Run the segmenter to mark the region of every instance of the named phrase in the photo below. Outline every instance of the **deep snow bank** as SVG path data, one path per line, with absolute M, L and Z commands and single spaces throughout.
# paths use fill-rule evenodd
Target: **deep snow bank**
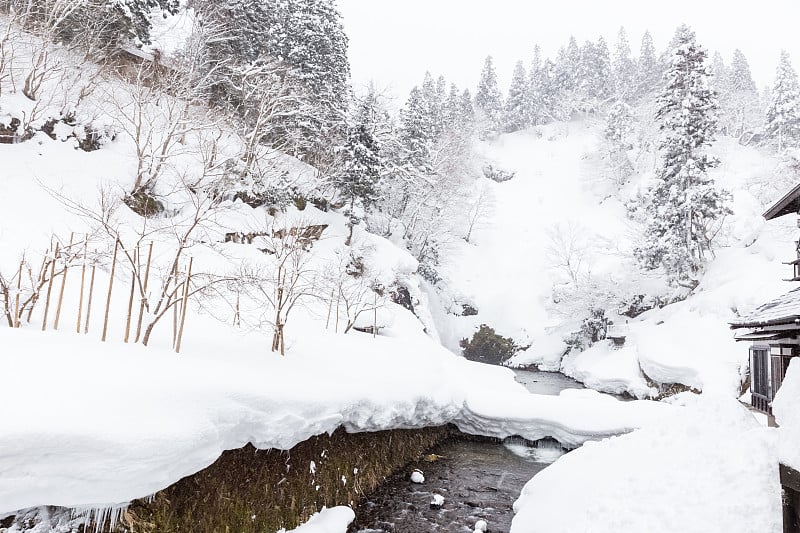
M 514 507 L 516 514 L 512 526 L 512 533 L 546 532 L 551 533 L 590 531 L 594 533 L 616 533 L 622 531 L 659 533 L 688 532 L 707 533 L 776 533 L 781 531 L 781 497 L 776 456 L 776 435 L 774 430 L 761 427 L 747 410 L 734 399 L 704 396 L 688 406 L 665 415 L 660 421 L 626 435 L 586 444 L 580 449 L 566 455 L 534 477 L 524 488 Z
M 365 431 L 455 423 L 465 431 L 501 437 L 517 434 L 533 439 L 551 435 L 571 445 L 630 430 L 662 416 L 671 407 L 650 402 L 619 402 L 588 392 L 551 397 L 532 395 L 514 381 L 511 370 L 466 362 L 426 339 L 407 341 L 356 334 L 305 336 L 294 343 L 287 357 L 251 350 L 243 338 L 241 353 L 235 343 L 224 352 L 199 352 L 178 356 L 168 351 L 127 345 L 107 345 L 71 334 L 43 333 L 2 328 L 0 332 L 0 373 L 8 378 L 0 389 L 0 513 L 40 505 L 83 506 L 111 504 L 146 496 L 212 463 L 223 450 L 241 447 L 250 441 L 259 448 L 288 448 L 312 436 L 344 426 L 348 431 Z

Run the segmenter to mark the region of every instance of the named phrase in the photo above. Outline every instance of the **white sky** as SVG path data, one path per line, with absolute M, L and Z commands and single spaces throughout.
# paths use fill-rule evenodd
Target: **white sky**
M 482 0 L 337 0 L 350 42 L 350 58 L 354 84 L 358 87 L 373 79 L 379 87 L 391 89 L 403 102 L 412 86 L 421 83 L 426 69 L 474 92 L 485 57 L 490 54 L 494 57 L 501 88 L 505 92 L 515 62 L 521 58 L 528 67 L 535 43 L 542 47 L 543 55 L 554 58 L 559 46 L 566 44 L 571 34 L 580 42 L 603 35 L 612 52 L 620 25 L 625 27 L 634 55 L 638 55 L 641 38 L 645 30 L 650 30 L 658 53 L 665 47 L 679 24 L 685 22 L 694 29 L 701 44 L 711 51 L 720 51 L 728 65 L 734 49 L 740 48 L 748 59 L 755 80 L 760 89 L 772 83 L 780 49 L 789 51 L 796 69 L 800 68 L 800 0 L 713 0 Z

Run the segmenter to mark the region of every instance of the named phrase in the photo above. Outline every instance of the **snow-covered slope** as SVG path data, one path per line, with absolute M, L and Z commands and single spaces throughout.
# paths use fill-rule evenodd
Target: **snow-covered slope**
M 471 244 L 463 243 L 445 268 L 453 292 L 475 302 L 480 314 L 469 317 L 446 316 L 440 328 L 447 346 L 454 350 L 459 339 L 470 336 L 478 324 L 485 323 L 529 348 L 515 357 L 512 364 L 538 366 L 545 370 L 560 370 L 599 390 L 630 393 L 640 397 L 656 393 L 644 375 L 658 383 L 679 383 L 698 389 L 737 393 L 747 354 L 745 347 L 736 344 L 727 323 L 736 316 L 791 288 L 779 280 L 786 275 L 779 261 L 791 255 L 794 220 L 778 220 L 767 224 L 760 216 L 766 204 L 778 196 L 787 179 L 776 174 L 777 160 L 766 150 L 741 146 L 731 139 L 722 137 L 712 149 L 722 162 L 712 173 L 718 185 L 732 191 L 734 215 L 727 218 L 717 242 L 723 246 L 709 264 L 700 285 L 688 299 L 630 318 L 616 314 L 615 303 L 634 296 L 672 298 L 672 292 L 658 272 L 641 272 L 631 255 L 640 231 L 628 217 L 625 204 L 646 187 L 654 172 L 652 155 L 637 164 L 638 173 L 623 187 L 614 182 L 603 159 L 602 128 L 597 122 L 582 120 L 569 123 L 558 123 L 504 136 L 483 146 L 484 158 L 517 176 L 503 184 L 485 180 L 495 198 L 494 215 L 476 231 Z M 576 349 L 561 359 L 569 348 L 563 341 L 579 327 L 591 304 L 601 306 L 628 339 L 621 350 L 603 341 L 582 352 Z

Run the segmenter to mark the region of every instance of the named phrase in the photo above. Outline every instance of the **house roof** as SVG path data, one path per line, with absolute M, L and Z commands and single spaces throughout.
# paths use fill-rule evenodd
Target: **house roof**
M 730 323 L 731 328 L 756 327 L 787 324 L 793 324 L 796 320 L 800 320 L 800 288 L 791 291 L 760 306 L 752 312 Z
M 763 217 L 767 220 L 771 220 L 786 215 L 800 212 L 800 184 L 798 184 L 766 211 L 764 212 Z

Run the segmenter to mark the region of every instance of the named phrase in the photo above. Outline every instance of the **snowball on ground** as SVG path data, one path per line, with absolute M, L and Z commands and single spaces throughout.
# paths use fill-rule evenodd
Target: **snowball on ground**
M 355 518 L 355 513 L 350 507 L 344 506 L 339 506 L 331 508 L 324 508 L 319 513 L 315 513 L 306 523 L 288 532 L 282 529 L 279 533 L 346 533 L 349 525 Z
M 512 533 L 546 532 L 551 533 L 573 533 L 579 531 L 598 533 L 638 532 L 659 533 L 689 532 L 706 533 L 777 533 L 781 531 L 781 493 L 778 477 L 775 430 L 760 426 L 745 408 L 734 399 L 703 396 L 687 406 L 666 414 L 660 421 L 626 435 L 588 443 L 579 449 L 569 453 L 539 473 L 526 484 L 514 507 L 516 513 L 512 525 Z
M 425 482 L 425 478 L 423 472 L 417 469 L 416 469 L 411 473 L 410 478 L 410 480 L 414 483 L 416 483 L 420 484 Z

